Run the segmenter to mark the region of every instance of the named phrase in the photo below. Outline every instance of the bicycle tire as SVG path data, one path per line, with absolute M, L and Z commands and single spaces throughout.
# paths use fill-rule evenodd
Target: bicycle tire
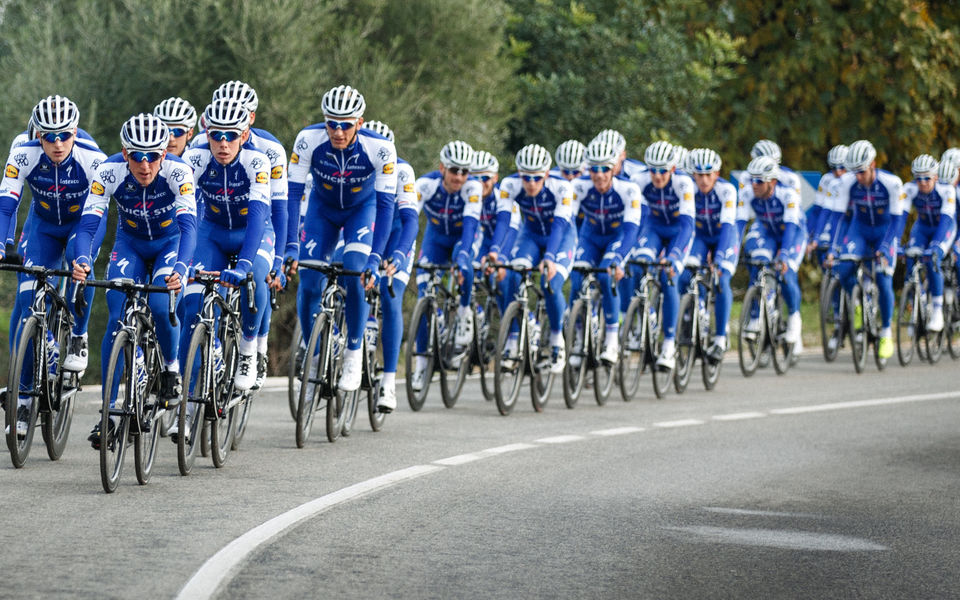
M 315 317 L 314 323 L 306 346 L 305 355 L 301 365 L 300 379 L 301 383 L 298 404 L 295 433 L 295 440 L 297 448 L 303 448 L 310 435 L 316 411 L 321 402 L 323 380 L 320 361 L 320 345 L 327 343 L 329 335 L 329 316 L 323 312 L 319 312 Z
M 29 454 L 36 428 L 39 410 L 40 397 L 42 393 L 39 386 L 45 385 L 44 381 L 38 382 L 36 366 L 42 356 L 41 343 L 42 330 L 38 317 L 31 315 L 20 329 L 19 342 L 15 350 L 15 359 L 10 365 L 8 380 L 8 391 L 7 408 L 5 412 L 6 440 L 14 468 L 22 468 Z M 33 392 L 28 396 L 31 398 L 27 432 L 24 438 L 20 439 L 17 433 L 17 416 L 19 404 L 19 388 L 23 371 L 27 366 L 28 356 L 30 360 L 30 368 L 34 373 Z M 46 374 L 46 369 L 42 368 L 38 372 Z
M 457 299 L 451 297 L 446 304 L 443 316 L 445 323 L 439 346 L 443 358 L 440 362 L 439 376 L 442 402 L 447 409 L 453 408 L 456 404 L 471 366 L 470 356 L 472 343 L 459 353 L 457 353 L 454 340 L 457 326 L 457 310 L 459 306 Z
M 345 402 L 340 437 L 349 437 L 352 433 L 360 401 L 359 399 L 360 393 L 359 389 L 352 392 L 345 393 L 346 398 Z
M 47 390 L 49 394 L 48 410 L 40 414 L 42 436 L 45 443 L 48 456 L 52 461 L 59 460 L 65 449 L 71 427 L 76 395 L 79 386 L 78 375 L 72 372 L 64 372 L 62 366 L 66 358 L 65 353 L 61 351 L 56 368 L 57 372 L 55 379 L 48 383 Z M 48 323 L 59 348 L 66 348 L 71 331 L 71 323 L 60 308 L 55 306 L 48 315 Z
M 377 405 L 379 397 L 382 382 L 379 378 L 375 384 L 367 390 L 367 409 L 369 421 L 372 431 L 377 432 L 381 431 L 385 422 L 387 413 L 380 412 Z
M 693 366 L 696 359 L 699 336 L 698 309 L 694 295 L 690 293 L 686 293 L 681 297 L 678 314 L 679 315 L 676 336 L 677 359 L 673 377 L 674 388 L 678 394 L 682 394 L 686 389 L 692 376 Z
M 792 364 L 793 352 L 795 345 L 786 341 L 785 336 L 787 324 L 789 310 L 786 305 L 785 298 L 779 285 L 776 285 L 775 303 L 776 309 L 775 313 L 767 313 L 768 321 L 767 329 L 771 355 L 775 372 L 779 375 L 786 374 Z
M 593 380 L 594 398 L 598 406 L 602 406 L 606 404 L 613 386 L 615 369 L 614 365 L 605 363 L 599 359 L 599 354 L 605 345 L 606 327 L 605 316 L 598 296 L 591 301 L 596 302 L 598 330 L 592 333 L 592 353 L 595 357 L 592 361 L 593 367 Z
M 658 399 L 662 399 L 666 394 L 672 382 L 673 367 L 664 370 L 657 365 L 657 359 L 661 353 L 664 340 L 663 326 L 663 305 L 660 285 L 655 279 L 647 282 L 648 288 L 647 297 L 651 307 L 656 306 L 656 321 L 649 321 L 649 311 L 648 309 L 647 342 L 647 359 L 652 366 L 652 382 L 655 395 Z
M 501 325 L 501 315 L 496 296 L 486 298 L 483 304 L 483 318 L 477 315 L 475 322 L 477 363 L 479 367 L 481 390 L 486 401 L 494 401 L 495 396 L 493 376 L 494 377 L 493 363 L 496 350 L 496 334 L 499 330 Z
M 944 299 L 944 322 L 945 340 L 948 352 L 953 360 L 960 359 L 960 321 L 960 314 L 958 310 L 955 291 L 949 291 L 945 290 Z
M 356 397 L 356 392 L 342 392 L 338 386 L 342 371 L 343 354 L 347 344 L 347 336 L 344 312 L 342 308 L 337 309 L 329 321 L 331 325 L 331 342 L 324 345 L 321 349 L 320 362 L 321 368 L 326 368 L 325 380 L 329 385 L 320 387 L 327 398 L 325 418 L 326 432 L 328 441 L 332 443 L 336 442 L 342 434 L 351 396 Z
M 843 327 L 846 323 L 846 312 L 843 305 L 842 285 L 838 277 L 830 277 L 819 303 L 821 340 L 823 355 L 826 362 L 833 362 L 837 357 L 844 335 Z M 832 349 L 830 342 L 831 338 L 837 340 Z M 833 301 L 834 296 L 838 297 L 836 310 Z
M 375 433 L 381 430 L 385 421 L 387 413 L 379 412 L 378 403 L 382 382 L 383 368 L 381 355 L 377 347 L 370 349 L 364 339 L 363 345 L 364 349 L 364 371 L 367 383 L 366 387 L 367 397 L 367 413 L 371 428 Z M 378 316 L 382 322 L 382 317 Z
M 738 357 L 741 371 L 744 377 L 751 377 L 756 371 L 759 365 L 762 353 L 766 344 L 765 311 L 761 297 L 761 288 L 752 284 L 745 294 L 739 319 L 738 336 Z M 752 308 L 754 304 L 758 305 L 760 327 L 755 338 L 751 339 L 748 335 L 747 326 L 751 320 Z
M 193 467 L 198 450 L 203 446 L 205 415 L 206 406 L 215 404 L 215 397 L 220 387 L 214 382 L 209 380 L 213 371 L 206 348 L 208 332 L 207 328 L 201 324 L 197 324 L 192 333 L 185 362 L 183 368 L 184 372 L 182 386 L 181 401 L 177 411 L 178 432 L 177 447 L 178 470 L 183 477 L 189 475 Z M 190 432 L 185 437 L 182 432 Z M 189 407 L 193 406 L 192 415 Z
M 436 312 L 431 298 L 425 296 L 418 299 L 411 317 L 410 326 L 407 330 L 407 336 L 404 361 L 405 361 L 406 379 L 405 387 L 409 406 L 415 412 L 421 410 L 425 402 L 436 365 L 437 355 L 436 345 L 437 341 Z M 416 357 L 422 357 L 427 360 L 422 390 L 413 390 L 412 383 Z M 427 345 L 420 353 L 416 352 L 416 338 L 421 327 L 426 328 L 427 336 Z
M 849 331 L 849 337 L 851 345 L 852 355 L 855 370 L 858 374 L 863 372 L 865 367 L 867 350 L 869 342 L 869 333 L 866 327 L 867 319 L 863 306 L 863 294 L 862 289 L 859 284 L 854 287 L 852 294 L 849 295 L 848 310 L 850 326 Z M 857 327 L 855 316 L 857 313 L 858 306 L 861 319 L 860 327 Z
M 716 312 L 716 302 L 714 293 L 708 289 L 705 298 L 704 318 L 700 318 L 699 342 L 701 363 L 701 374 L 703 383 L 706 390 L 713 390 L 718 382 L 723 363 L 722 359 L 715 363 L 708 359 L 708 351 L 712 346 L 715 340 L 713 319 Z
M 131 420 L 131 433 L 134 443 L 134 461 L 136 476 L 139 484 L 144 485 L 148 483 L 155 461 L 160 439 L 160 423 L 162 416 L 166 411 L 160 408 L 159 385 L 160 374 L 164 367 L 158 351 L 150 346 L 156 344 L 156 340 L 148 342 L 141 338 L 140 347 L 144 350 L 147 378 L 144 397 L 136 398 L 133 406 L 136 419 Z
M 586 303 L 579 298 L 573 304 L 568 314 L 564 335 L 566 350 L 566 361 L 562 378 L 562 384 L 565 404 L 570 410 L 575 407 L 583 390 L 587 368 L 587 357 L 589 353 L 589 339 L 588 334 L 589 322 L 586 311 Z M 580 337 L 579 349 L 576 344 L 578 333 Z M 577 367 L 571 364 L 578 361 Z
M 916 286 L 912 281 L 908 281 L 902 288 L 896 318 L 896 342 L 898 362 L 905 367 L 911 363 L 917 346 L 918 322 L 919 315 L 918 306 L 918 299 L 916 293 Z
M 131 401 L 131 396 L 135 394 L 135 369 L 131 368 L 134 362 L 134 345 L 127 331 L 119 330 L 114 338 L 106 373 L 106 378 L 102 387 L 101 420 L 100 424 L 101 440 L 99 452 L 101 481 L 105 493 L 112 493 L 116 490 L 122 471 L 129 436 L 130 420 L 127 414 L 118 415 L 113 438 L 109 439 L 111 397 L 113 382 L 117 382 L 116 402 L 112 403 L 126 413 Z
M 646 336 L 645 302 L 639 297 L 634 297 L 628 306 L 620 332 L 620 352 L 617 366 L 618 372 L 618 380 L 622 398 L 624 402 L 633 401 L 640 387 L 641 379 L 647 364 L 644 352 L 644 347 Z
M 237 451 L 244 436 L 249 419 L 255 394 L 249 391 L 243 393 L 243 398 L 239 403 L 236 408 L 237 413 L 236 420 L 237 421 L 235 431 L 231 441 L 231 451 Z
M 288 387 L 287 391 L 289 411 L 292 419 L 296 422 L 299 402 L 300 379 L 299 378 L 302 365 L 298 364 L 297 357 L 300 352 L 300 345 L 305 344 L 302 333 L 299 318 L 296 318 L 295 327 L 291 337 L 289 352 L 289 361 L 287 377 L 288 379 Z M 303 355 L 306 356 L 305 350 Z
M 538 323 L 540 332 L 539 340 L 534 340 L 531 334 L 527 347 L 529 351 L 528 365 L 531 377 L 530 381 L 531 403 L 536 412 L 542 412 L 549 400 L 554 378 L 554 374 L 551 369 L 551 354 L 550 335 L 551 327 L 543 299 L 540 299 L 536 304 L 534 310 L 534 322 Z
M 927 359 L 930 364 L 936 364 L 943 355 L 945 340 L 944 331 L 934 332 L 929 330 L 924 327 L 925 331 L 924 339 L 924 343 L 926 350 Z M 944 328 L 946 328 L 946 318 L 944 320 Z M 945 316 L 946 316 L 946 310 L 944 310 Z
M 527 353 L 524 347 L 527 343 L 523 307 L 518 301 L 512 301 L 504 313 L 497 341 L 497 349 L 494 362 L 494 378 L 495 400 L 499 413 L 505 416 L 510 414 L 516 404 L 526 369 Z M 517 327 L 517 347 L 509 357 L 505 357 L 505 352 L 512 327 Z
M 233 384 L 235 373 L 239 359 L 239 346 L 240 330 L 239 323 L 227 315 L 221 315 L 220 327 L 224 366 L 224 380 L 213 408 L 213 417 L 210 421 L 210 454 L 213 465 L 217 468 L 222 468 L 226 463 L 231 447 L 237 424 L 238 403 L 234 403 L 236 391 Z

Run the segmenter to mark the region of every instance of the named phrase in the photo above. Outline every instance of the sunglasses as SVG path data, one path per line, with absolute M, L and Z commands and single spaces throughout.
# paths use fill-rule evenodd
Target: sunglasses
M 73 137 L 73 133 L 70 131 L 62 131 L 58 132 L 42 133 L 42 139 L 49 143 L 55 143 L 59 141 L 67 141 Z
M 450 173 L 454 175 L 469 175 L 469 167 L 446 167 L 446 170 Z
M 493 177 L 490 175 L 478 175 L 477 177 L 481 182 L 485 183 L 489 181 Z
M 762 178 L 751 178 L 751 183 L 756 185 L 760 185 L 768 182 L 769 181 Z
M 581 174 L 580 173 L 580 169 L 562 169 L 562 174 L 566 176 L 577 175 Z
M 611 171 L 612 167 L 608 165 L 590 165 L 589 170 L 593 173 L 605 173 Z
M 931 176 L 919 176 L 915 177 L 915 180 L 919 182 L 925 182 L 930 181 L 934 178 Z
M 869 167 L 861 167 L 863 168 L 854 169 L 852 172 L 855 174 L 861 174 L 866 173 L 869 169 Z
M 665 174 L 671 170 L 668 168 L 661 168 L 651 167 L 648 169 L 650 173 L 660 175 Z
M 713 173 L 715 170 L 711 164 L 706 164 L 704 165 L 694 165 L 693 170 L 695 174 L 702 174 L 704 175 Z
M 133 151 L 128 153 L 128 157 L 132 159 L 133 161 L 138 163 L 146 161 L 146 162 L 151 163 L 158 161 L 162 157 L 162 152 L 151 152 Z
M 171 137 L 181 137 L 187 133 L 187 128 L 171 128 L 169 129 Z
M 357 121 L 355 121 L 326 120 L 326 127 L 332 130 L 339 130 L 348 131 L 356 125 Z
M 522 180 L 526 182 L 538 182 L 544 179 L 544 175 L 522 174 L 521 175 Z
M 207 134 L 209 138 L 215 141 L 220 142 L 224 141 L 228 142 L 232 142 L 240 138 L 241 134 L 242 133 L 234 131 L 212 130 L 208 130 Z

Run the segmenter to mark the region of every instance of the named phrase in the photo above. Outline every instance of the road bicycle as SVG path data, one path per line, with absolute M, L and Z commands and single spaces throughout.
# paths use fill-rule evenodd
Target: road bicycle
M 917 256 L 901 291 L 896 318 L 896 340 L 898 360 L 902 367 L 911 364 L 915 351 L 923 359 L 933 364 L 939 361 L 944 349 L 945 339 L 950 336 L 943 331 L 935 332 L 928 330 L 927 324 L 930 317 L 928 304 L 929 294 L 926 275 L 927 266 Z M 953 303 L 944 301 L 944 329 L 947 330 L 947 323 L 952 323 L 951 309 Z M 924 351 L 920 351 L 922 341 Z
M 722 362 L 710 359 L 708 352 L 714 342 L 714 335 L 713 319 L 715 314 L 716 296 L 719 285 L 719 275 L 713 263 L 697 267 L 690 267 L 692 274 L 687 290 L 681 298 L 677 331 L 677 360 L 674 375 L 674 387 L 678 393 L 683 393 L 691 380 L 695 360 L 700 359 L 702 379 L 706 390 L 713 390 L 719 378 Z
M 738 355 L 741 371 L 746 378 L 752 376 L 759 365 L 763 354 L 769 351 L 776 373 L 781 375 L 787 372 L 792 363 L 794 344 L 786 341 L 787 318 L 788 312 L 783 291 L 784 284 L 779 261 L 772 263 L 765 261 L 751 260 L 746 263 L 759 268 L 744 297 L 739 323 L 738 336 Z
M 495 275 L 475 277 L 471 303 L 474 316 L 474 347 L 471 354 L 471 362 L 478 366 L 482 393 L 486 401 L 495 401 L 495 396 L 494 384 L 495 374 L 493 363 L 496 350 L 496 338 L 501 326 L 501 313 L 498 301 L 498 291 Z
M 670 384 L 673 369 L 663 369 L 658 367 L 657 360 L 662 350 L 664 337 L 663 328 L 663 295 L 660 281 L 661 271 L 667 267 L 657 262 L 642 259 L 628 260 L 628 267 L 636 267 L 641 269 L 642 274 L 627 309 L 620 331 L 620 355 L 618 363 L 618 377 L 623 401 L 632 401 L 638 390 L 641 377 L 649 367 L 652 373 L 652 381 L 654 392 L 657 398 L 663 398 Z M 667 285 L 674 285 L 673 278 L 667 278 Z
M 877 258 L 839 258 L 840 262 L 856 262 L 856 284 L 847 299 L 848 318 L 850 324 L 848 336 L 850 340 L 855 370 L 858 374 L 864 370 L 869 346 L 873 346 L 875 363 L 879 371 L 885 369 L 888 359 L 881 358 L 879 353 L 881 321 L 879 311 L 879 293 L 875 275 Z
M 849 326 L 847 305 L 847 297 L 843 292 L 842 283 L 833 269 L 825 269 L 820 289 L 819 304 L 819 309 L 821 340 L 823 355 L 826 362 L 833 362 L 836 358 L 848 333 Z
M 600 283 L 596 276 L 600 273 L 609 273 L 609 269 L 578 265 L 574 265 L 573 270 L 584 275 L 576 300 L 572 304 L 566 320 L 564 338 L 566 345 L 566 360 L 562 377 L 564 399 L 567 407 L 573 409 L 577 403 L 585 385 L 588 371 L 592 372 L 594 381 L 593 386 L 595 399 L 598 405 L 605 405 L 613 387 L 615 368 L 614 363 L 607 363 L 600 358 L 605 343 L 606 329 L 602 307 Z M 617 287 L 615 281 L 612 286 L 615 294 Z

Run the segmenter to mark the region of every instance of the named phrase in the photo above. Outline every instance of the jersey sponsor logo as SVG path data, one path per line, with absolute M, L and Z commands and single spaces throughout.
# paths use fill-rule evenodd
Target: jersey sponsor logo
M 68 212 L 73 213 L 75 213 L 81 209 L 80 205 L 73 205 L 68 207 Z
M 92 194 L 96 195 L 101 196 L 105 194 L 105 189 L 101 183 L 94 181 L 91 186 L 91 190 Z
M 357 240 L 359 241 L 363 240 L 363 238 L 371 233 L 371 228 L 365 226 L 360 228 L 357 232 L 358 236 L 357 235 Z
M 568 197 L 563 197 L 561 201 L 562 205 L 569 206 L 571 203 L 571 199 Z
M 283 165 L 279 165 L 271 168 L 271 179 L 281 179 L 283 175 Z
M 126 222 L 130 227 L 135 229 L 137 228 L 137 224 L 135 221 L 128 219 L 127 218 Z
M 247 215 L 248 213 L 248 209 L 249 208 L 246 207 L 242 208 L 238 211 L 240 215 Z
M 260 171 L 262 172 L 257 172 L 255 179 L 257 184 L 266 184 L 268 181 L 268 174 L 264 171 Z
M 255 170 L 256 170 L 260 169 L 263 165 L 263 161 L 262 160 L 258 158 L 254 158 L 251 162 L 251 168 Z
M 290 164 L 299 164 L 299 155 L 296 153 L 292 153 L 290 159 Z
M 406 193 L 412 193 L 414 190 L 414 184 L 410 183 L 403 185 L 403 191 Z M 419 196 L 418 194 L 418 198 L 419 200 Z
M 387 148 L 381 147 L 378 151 L 378 158 L 383 161 L 388 159 L 390 157 L 390 153 Z M 392 165 L 391 170 L 392 172 Z M 386 170 L 386 164 L 385 167 Z
M 18 167 L 23 167 L 27 165 L 29 161 L 26 153 L 19 153 L 14 156 L 14 161 Z
M 179 168 L 175 168 L 171 173 L 171 178 L 177 182 L 181 182 L 186 175 L 186 171 Z
M 386 174 L 391 174 L 394 172 L 395 164 L 391 162 L 392 163 L 388 163 L 383 166 L 383 173 Z
M 505 190 L 500 192 L 500 198 L 507 199 L 505 198 L 509 198 L 509 192 Z
M 324 189 L 328 190 L 332 190 L 333 188 L 333 186 L 329 184 L 325 183 L 322 184 L 322 185 Z
M 50 208 L 50 206 L 47 202 L 41 201 L 39 203 L 43 209 L 49 210 Z
M 160 223 L 160 228 L 165 228 L 171 225 L 173 221 L 171 220 L 173 219 L 167 219 Z
M 188 195 L 193 194 L 194 190 L 193 185 L 188 182 L 180 185 L 179 190 L 179 195 Z
M 683 196 L 684 201 L 690 201 L 693 199 L 693 195 L 691 193 L 687 192 L 688 193 L 684 193 L 684 198 Z
M 11 178 L 17 178 L 19 174 L 19 169 L 15 166 L 11 164 L 7 164 L 5 171 L 5 176 Z
M 735 205 L 734 204 L 732 200 L 727 200 L 725 203 L 725 207 L 727 208 L 731 208 Z
M 211 210 L 215 213 L 219 213 L 221 212 L 219 208 L 212 204 L 207 204 Z
M 475 195 L 471 195 L 470 197 L 469 195 L 468 202 L 471 203 L 479 203 L 480 200 L 479 196 Z
M 358 187 L 360 186 L 351 188 L 351 193 L 359 193 L 362 189 L 362 187 Z
M 640 202 L 637 200 L 632 200 L 631 203 L 631 208 L 633 208 L 635 209 L 640 207 Z
M 787 207 L 788 209 L 792 209 L 795 208 L 796 204 L 792 202 L 787 203 Z

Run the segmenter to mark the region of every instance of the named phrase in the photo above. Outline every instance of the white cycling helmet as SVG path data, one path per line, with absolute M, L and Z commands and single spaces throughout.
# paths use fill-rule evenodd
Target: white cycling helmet
M 189 129 L 193 128 L 197 121 L 197 114 L 195 108 L 187 101 L 179 97 L 171 97 L 157 104 L 152 113 L 159 118 L 169 127 L 179 125 Z
M 876 159 L 876 151 L 872 143 L 866 140 L 858 140 L 849 146 L 847 155 L 845 161 L 845 166 L 848 171 L 855 171 L 865 169 Z
M 222 84 L 212 93 L 212 102 L 222 98 L 227 98 L 240 101 L 248 111 L 252 113 L 256 111 L 258 107 L 258 97 L 256 91 L 248 84 L 244 82 L 236 80 L 232 80 Z
M 363 95 L 357 90 L 348 85 L 341 85 L 331 89 L 325 93 L 322 99 L 322 111 L 325 116 L 337 119 L 361 118 L 365 109 L 365 101 Z
M 722 165 L 722 161 L 718 153 L 711 149 L 707 148 L 696 148 L 689 153 L 688 161 L 691 172 L 702 174 L 707 174 L 720 171 Z
M 441 150 L 440 155 L 440 160 L 442 165 L 447 168 L 452 167 L 470 169 L 473 161 L 474 151 L 470 145 L 463 141 L 459 140 L 455 140 L 447 143 Z
M 761 139 L 755 143 L 750 153 L 752 159 L 761 156 L 768 156 L 774 159 L 779 166 L 782 159 L 781 149 L 777 143 L 767 139 Z
M 487 151 L 476 151 L 474 154 L 470 169 L 471 174 L 488 173 L 493 173 L 495 174 L 499 172 L 499 162 L 497 158 Z
M 955 184 L 958 176 L 960 173 L 960 157 L 953 158 L 949 157 L 940 160 L 937 171 L 938 181 L 948 184 Z
M 597 165 L 614 166 L 620 154 L 614 146 L 606 140 L 596 138 L 588 144 L 585 153 L 585 157 L 588 163 L 592 165 Z
M 128 151 L 155 152 L 161 152 L 167 148 L 169 140 L 169 130 L 162 120 L 153 114 L 141 113 L 128 119 L 121 128 L 121 146 Z
M 930 174 L 936 172 L 938 167 L 938 161 L 932 156 L 928 154 L 921 154 L 914 159 L 911 165 L 911 171 L 914 176 L 925 174 Z
M 845 168 L 845 162 L 848 152 L 848 146 L 841 144 L 833 147 L 828 151 L 827 160 L 828 166 L 832 169 Z
M 644 161 L 649 168 L 669 168 L 676 165 L 676 156 L 673 145 L 666 141 L 657 141 L 647 147 L 644 153 Z
M 610 144 L 617 150 L 618 154 L 622 152 L 626 149 L 626 141 L 623 135 L 619 131 L 612 129 L 605 129 L 598 133 L 594 138 L 594 140 L 603 140 Z
M 948 160 L 954 162 L 960 162 L 960 148 L 955 147 L 951 147 L 943 152 L 940 159 L 941 163 Z
M 689 150 L 680 145 L 674 145 L 674 151 L 675 155 L 674 164 L 679 168 L 689 172 L 689 163 L 688 165 Z
M 579 170 L 583 164 L 586 148 L 584 145 L 577 140 L 571 139 L 560 144 L 557 148 L 554 157 L 556 165 L 561 169 L 566 170 Z
M 779 167 L 775 159 L 769 156 L 759 156 L 751 160 L 747 168 L 748 173 L 752 179 L 760 179 L 764 181 L 771 181 L 779 178 Z
M 34 107 L 32 115 L 33 122 L 38 132 L 56 132 L 72 130 L 77 127 L 79 120 L 79 111 L 75 103 L 63 96 L 55 95 L 44 98 Z
M 383 121 L 372 120 L 370 121 L 365 121 L 362 126 L 363 129 L 367 129 L 375 132 L 381 135 L 393 143 L 395 139 L 393 132 Z
M 552 164 L 552 159 L 549 152 L 543 146 L 536 144 L 530 144 L 520 149 L 515 156 L 515 161 L 518 171 L 524 172 L 537 173 L 549 171 Z
M 204 121 L 207 129 L 243 132 L 249 128 L 250 120 L 250 114 L 246 107 L 238 100 L 227 98 L 222 98 L 212 102 L 204 112 Z
M 34 121 L 32 112 L 30 118 L 28 119 L 27 130 L 27 135 L 29 140 L 37 139 L 38 131 Z

